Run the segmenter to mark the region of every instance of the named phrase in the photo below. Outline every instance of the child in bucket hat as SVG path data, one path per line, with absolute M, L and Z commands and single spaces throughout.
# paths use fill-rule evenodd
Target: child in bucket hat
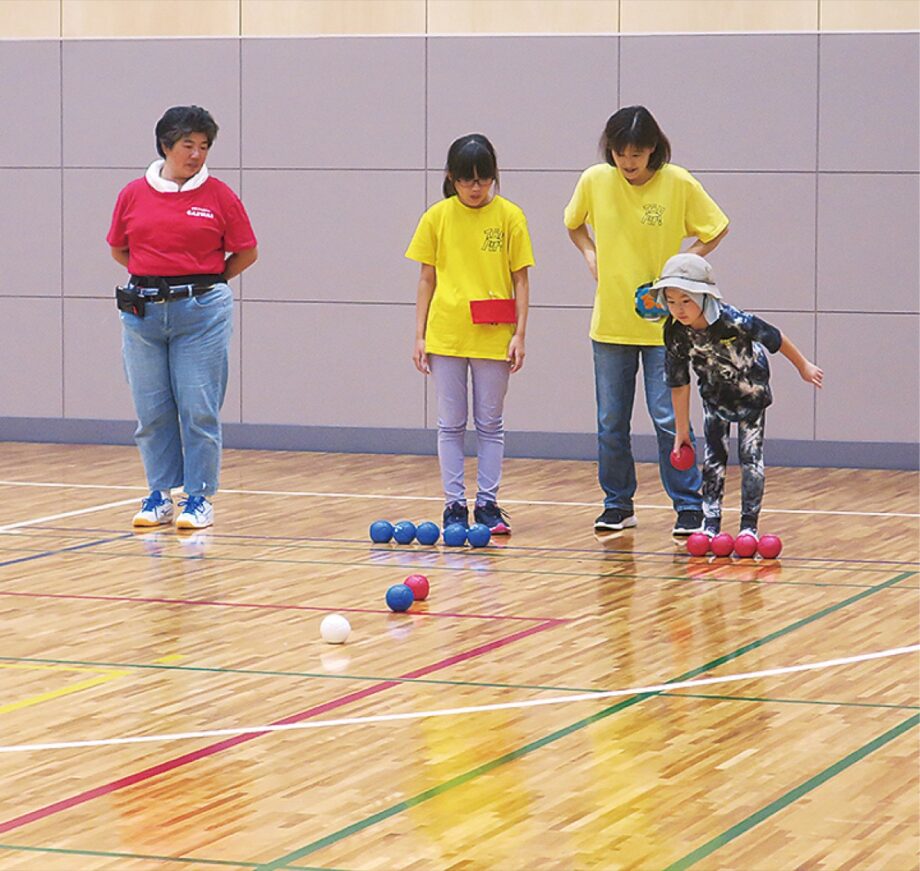
M 741 531 L 756 536 L 764 485 L 763 447 L 765 410 L 772 402 L 769 365 L 766 352 L 783 354 L 795 366 L 804 381 L 822 387 L 823 371 L 804 357 L 797 347 L 774 326 L 754 315 L 727 305 L 714 281 L 710 264 L 698 255 L 683 252 L 668 259 L 652 289 L 657 292 L 659 304 L 670 312 L 664 327 L 666 381 L 672 392 L 676 429 L 674 450 L 691 443 L 689 418 L 690 364 L 696 373 L 704 411 L 703 506 L 705 531 L 711 536 L 720 531 L 730 425 L 737 422 L 742 480 Z

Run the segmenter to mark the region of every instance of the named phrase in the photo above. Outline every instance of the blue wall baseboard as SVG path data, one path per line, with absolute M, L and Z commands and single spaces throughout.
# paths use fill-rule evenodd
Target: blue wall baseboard
M 223 427 L 225 447 L 243 449 L 361 453 L 433 455 L 436 451 L 436 430 L 345 427 L 320 427 L 227 423 Z M 768 466 L 867 468 L 917 471 L 920 467 L 920 445 L 912 443 L 845 442 L 766 439 L 765 458 Z M 132 445 L 135 422 L 79 419 L 0 417 L 0 441 Z M 596 436 L 591 433 L 508 432 L 506 436 L 506 456 L 526 458 L 596 460 Z M 641 462 L 654 462 L 657 458 L 656 439 L 650 435 L 637 435 L 633 437 L 634 457 Z M 467 451 L 474 454 L 474 436 L 467 433 Z M 737 456 L 734 445 L 730 455 Z

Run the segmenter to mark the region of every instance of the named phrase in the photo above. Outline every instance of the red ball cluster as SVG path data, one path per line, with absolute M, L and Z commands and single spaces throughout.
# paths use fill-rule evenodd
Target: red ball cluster
M 750 558 L 757 554 L 766 559 L 775 559 L 780 555 L 783 545 L 779 536 L 766 534 L 757 539 L 753 535 L 743 534 L 736 539 L 727 533 L 720 533 L 711 538 L 703 532 L 690 534 L 686 543 L 687 551 L 693 556 L 706 556 L 709 552 L 718 557 L 727 557 L 733 554 L 741 558 Z

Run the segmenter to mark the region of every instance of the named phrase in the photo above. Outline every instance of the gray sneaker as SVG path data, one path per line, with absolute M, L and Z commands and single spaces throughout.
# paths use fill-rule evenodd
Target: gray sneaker
M 676 523 L 671 533 L 675 536 L 688 536 L 703 529 L 703 512 L 700 510 L 683 510 L 678 513 Z

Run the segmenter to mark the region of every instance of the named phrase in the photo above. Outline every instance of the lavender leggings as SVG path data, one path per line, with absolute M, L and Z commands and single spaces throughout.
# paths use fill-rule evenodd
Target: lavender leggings
M 438 407 L 438 454 L 446 502 L 465 502 L 464 467 L 464 438 L 468 417 L 468 370 L 472 373 L 473 415 L 477 436 L 478 482 L 477 503 L 497 501 L 504 447 L 503 406 L 511 367 L 506 361 L 436 355 L 430 354 L 428 358 L 435 384 Z

